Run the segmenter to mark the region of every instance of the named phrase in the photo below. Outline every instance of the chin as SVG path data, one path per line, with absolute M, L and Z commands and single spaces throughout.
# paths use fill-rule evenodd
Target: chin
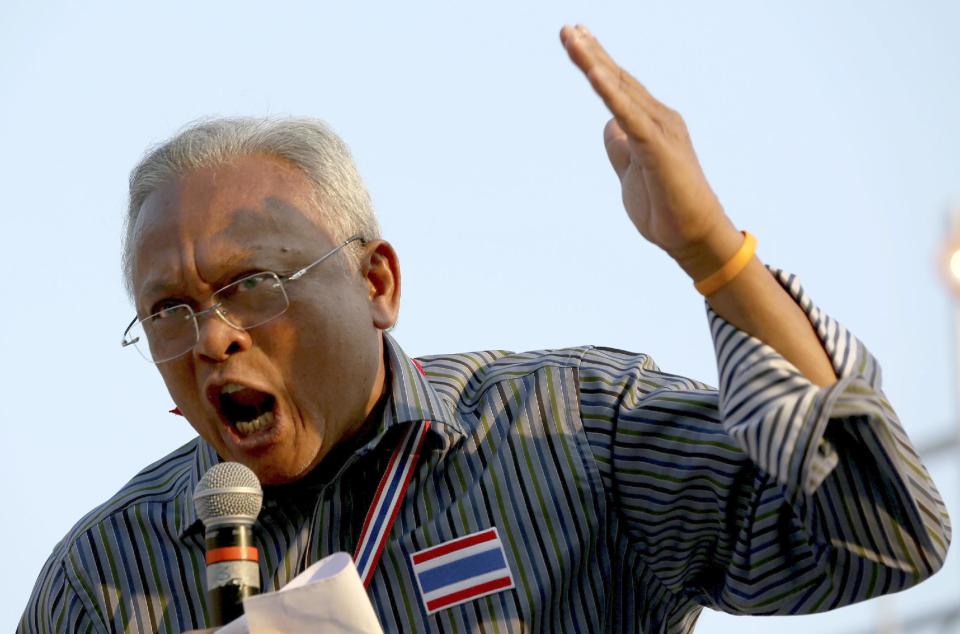
M 278 465 L 264 464 L 256 461 L 238 460 L 253 471 L 263 486 L 276 486 L 291 483 L 303 477 L 303 473 L 291 470 Z
M 263 486 L 279 486 L 295 482 L 306 476 L 312 469 L 312 463 L 303 464 L 298 466 L 291 461 L 282 461 L 278 463 L 270 461 L 238 460 L 254 471 Z

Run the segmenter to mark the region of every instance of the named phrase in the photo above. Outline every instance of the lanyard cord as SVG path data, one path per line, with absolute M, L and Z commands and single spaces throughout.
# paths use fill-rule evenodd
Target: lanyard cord
M 430 426 L 429 419 L 410 425 L 403 439 L 394 450 L 385 472 L 379 484 L 365 519 L 354 558 L 355 565 L 365 588 L 369 587 L 375 570 L 395 521 L 419 458 L 423 443 Z M 412 360 L 421 376 L 426 376 L 423 366 L 417 359 Z
M 374 497 L 365 519 L 354 558 L 355 565 L 365 588 L 369 586 L 404 498 L 420 455 L 420 451 L 430 425 L 430 420 L 410 424 L 403 439 L 394 450 Z

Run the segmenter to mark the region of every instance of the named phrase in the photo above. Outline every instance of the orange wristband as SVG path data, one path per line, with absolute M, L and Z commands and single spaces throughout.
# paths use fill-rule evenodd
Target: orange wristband
M 694 284 L 695 288 L 704 296 L 709 296 L 715 293 L 741 273 L 754 256 L 757 243 L 756 237 L 746 231 L 742 231 L 744 241 L 738 251 L 719 269 L 710 275 Z

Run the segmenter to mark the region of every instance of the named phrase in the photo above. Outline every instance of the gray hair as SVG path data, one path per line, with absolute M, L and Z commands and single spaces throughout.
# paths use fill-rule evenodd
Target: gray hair
M 309 118 L 273 118 L 233 117 L 203 120 L 190 124 L 169 140 L 149 149 L 142 160 L 131 172 L 129 183 L 129 202 L 123 238 L 123 269 L 125 285 L 132 298 L 133 235 L 142 204 L 153 191 L 179 177 L 197 169 L 228 163 L 241 155 L 266 154 L 284 159 L 302 170 L 315 186 L 317 212 L 334 241 L 341 242 L 354 235 L 360 235 L 367 240 L 380 238 L 380 231 L 369 195 L 345 143 L 321 120 Z M 357 257 L 357 252 L 349 250 L 350 257 Z

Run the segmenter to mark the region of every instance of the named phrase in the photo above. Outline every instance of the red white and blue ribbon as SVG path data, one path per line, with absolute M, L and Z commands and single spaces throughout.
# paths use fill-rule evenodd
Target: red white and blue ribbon
M 378 563 L 419 459 L 420 451 L 431 422 L 426 420 L 421 423 L 414 423 L 410 425 L 403 439 L 395 449 L 377 490 L 364 522 L 359 542 L 354 557 L 354 561 L 365 588 L 371 583 L 375 569 Z

